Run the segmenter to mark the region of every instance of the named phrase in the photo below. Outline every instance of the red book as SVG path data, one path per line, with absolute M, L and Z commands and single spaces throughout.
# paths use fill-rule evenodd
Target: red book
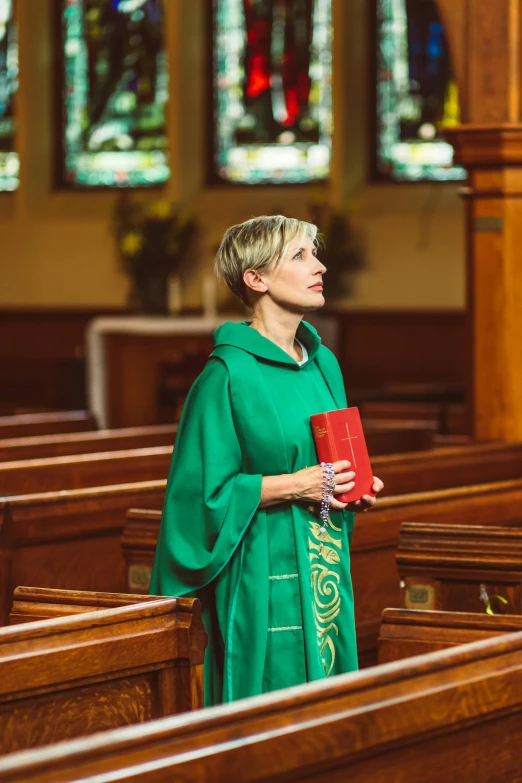
M 341 460 L 347 460 L 352 464 L 348 470 L 355 471 L 355 487 L 349 492 L 335 495 L 336 499 L 344 503 L 351 502 L 358 500 L 364 495 L 375 496 L 372 489 L 373 481 L 373 474 L 367 449 L 359 411 L 357 407 L 350 407 L 312 415 L 310 419 L 319 462 L 335 462 Z

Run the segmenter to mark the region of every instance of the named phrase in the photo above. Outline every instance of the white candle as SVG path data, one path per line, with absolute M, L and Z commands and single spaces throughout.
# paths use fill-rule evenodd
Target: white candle
M 211 318 L 215 317 L 217 311 L 216 296 L 216 279 L 214 275 L 210 274 L 207 274 L 202 277 L 202 292 L 203 314 L 205 318 Z
M 179 275 L 172 274 L 168 280 L 168 309 L 171 314 L 179 314 L 182 306 L 181 297 L 181 283 Z

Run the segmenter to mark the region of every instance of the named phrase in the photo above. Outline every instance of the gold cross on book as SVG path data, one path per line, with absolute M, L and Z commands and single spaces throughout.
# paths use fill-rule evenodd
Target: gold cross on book
M 349 423 L 346 423 L 347 437 L 345 438 L 340 439 L 343 440 L 347 440 L 349 441 L 353 459 L 353 463 L 354 467 L 357 467 L 352 441 L 353 439 L 357 439 L 359 437 L 357 436 L 351 436 L 349 431 L 348 424 Z

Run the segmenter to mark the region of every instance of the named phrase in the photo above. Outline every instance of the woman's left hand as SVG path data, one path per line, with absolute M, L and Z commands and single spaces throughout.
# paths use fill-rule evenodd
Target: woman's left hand
M 347 511 L 358 513 L 359 512 L 366 512 L 374 506 L 377 500 L 376 496 L 365 495 L 364 494 L 360 500 L 350 503 L 346 507 Z M 377 495 L 383 489 L 384 485 L 380 479 L 374 476 L 373 478 L 374 482 L 372 486 L 372 491 Z

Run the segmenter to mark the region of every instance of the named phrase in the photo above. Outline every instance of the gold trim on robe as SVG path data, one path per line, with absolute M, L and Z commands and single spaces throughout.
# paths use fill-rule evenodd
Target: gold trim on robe
M 336 654 L 334 640 L 339 632 L 335 621 L 340 611 L 341 599 L 339 590 L 340 574 L 331 567 L 340 563 L 340 552 L 342 548 L 342 541 L 332 536 L 328 530 L 339 531 L 333 524 L 329 517 L 325 532 L 321 532 L 322 524 L 309 519 L 311 537 L 309 539 L 311 570 L 311 582 L 314 600 L 314 617 L 317 633 L 317 641 L 326 677 L 333 671 Z

